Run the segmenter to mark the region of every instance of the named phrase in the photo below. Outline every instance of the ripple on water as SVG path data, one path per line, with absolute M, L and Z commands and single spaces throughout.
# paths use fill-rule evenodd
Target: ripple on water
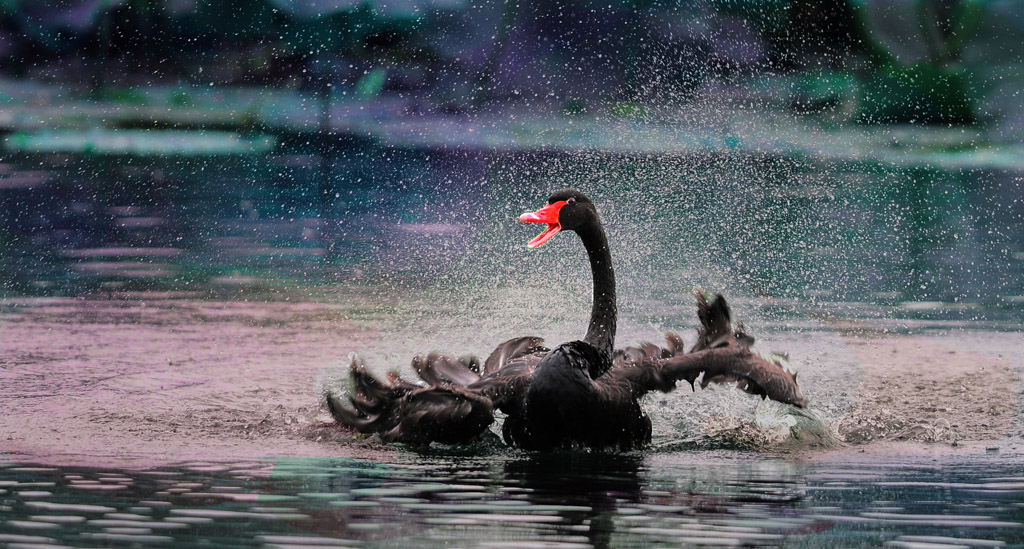
M 168 530 L 186 528 L 187 525 L 173 522 L 153 521 L 140 521 L 109 519 L 97 519 L 86 522 L 87 526 L 91 526 L 103 528 L 136 528 L 143 527 L 158 530 Z
M 152 520 L 152 517 L 143 514 L 133 513 L 109 513 L 103 516 L 104 519 L 126 520 L 130 520 L 147 521 Z
M 105 542 L 115 542 L 132 544 L 141 543 L 167 544 L 174 541 L 174 537 L 160 535 L 148 534 L 131 534 L 100 532 L 84 532 L 79 535 L 84 539 Z
M 77 524 L 84 523 L 87 519 L 86 517 L 77 515 L 30 515 L 28 518 L 35 521 L 43 521 L 58 524 Z
M 941 525 L 947 527 L 990 528 L 1018 528 L 1024 526 L 1022 523 L 996 520 L 992 517 L 973 515 L 914 514 L 870 512 L 863 512 L 861 516 L 870 519 L 878 520 L 883 522 L 903 524 Z
M 534 549 L 573 549 L 583 547 L 592 547 L 589 539 L 584 538 L 579 541 L 533 541 L 529 540 L 515 541 L 486 541 L 479 543 L 479 547 L 499 549 L 511 548 Z
M 531 514 L 507 514 L 495 513 L 479 514 L 469 513 L 461 516 L 473 520 L 498 522 L 505 523 L 559 523 L 565 520 L 563 517 L 556 515 Z
M 930 544 L 935 547 L 942 547 L 947 548 L 960 546 L 967 547 L 1002 547 L 1006 545 L 1006 542 L 1002 540 L 993 540 L 973 538 L 962 538 L 942 536 L 910 535 L 903 535 L 896 538 L 895 542 L 922 544 Z
M 361 546 L 363 542 L 329 537 L 311 537 L 280 535 L 257 535 L 255 539 L 264 544 L 270 544 L 281 547 L 293 546 L 307 548 L 311 546 L 338 547 L 354 547 Z
M 57 540 L 53 538 L 40 536 L 30 535 L 12 534 L 0 532 L 0 543 L 17 544 L 56 544 Z
M 189 526 L 211 524 L 215 522 L 213 518 L 205 517 L 175 517 L 171 518 L 167 518 L 164 522 L 171 524 L 178 523 Z
M 28 520 L 8 520 L 1 523 L 5 526 L 11 528 L 27 530 L 45 530 L 58 528 L 62 527 L 59 524 L 51 522 Z
M 97 482 L 77 482 L 70 485 L 71 488 L 78 490 L 111 492 L 116 491 L 124 490 L 130 487 L 125 485 L 113 484 L 104 484 Z
M 343 494 L 332 492 L 300 492 L 296 494 L 299 498 L 315 500 L 336 500 L 345 496 Z
M 351 508 L 376 508 L 381 507 L 380 503 L 376 501 L 354 500 L 346 500 L 342 501 L 330 501 L 329 504 L 334 507 Z
M 464 492 L 440 492 L 435 494 L 435 497 L 447 500 L 471 500 L 484 499 L 493 497 L 493 494 L 487 492 L 468 491 Z
M 54 512 L 81 513 L 104 513 L 117 512 L 116 508 L 107 506 L 86 504 L 77 504 L 35 501 L 24 503 L 27 508 Z
M 153 530 L 149 528 L 133 527 L 107 527 L 102 530 L 108 533 L 134 535 L 148 535 L 153 534 Z
M 639 527 L 630 529 L 631 533 L 650 535 L 658 537 L 681 538 L 688 540 L 704 540 L 708 543 L 712 540 L 725 540 L 725 545 L 735 545 L 742 541 L 747 542 L 778 542 L 785 539 L 785 535 L 756 532 L 736 531 L 715 531 L 696 528 L 668 528 Z M 680 541 L 680 543 L 700 543 L 695 541 Z
M 171 509 L 172 520 L 181 521 L 186 518 L 213 519 L 217 520 L 230 519 L 239 519 L 243 520 L 254 519 L 289 521 L 297 521 L 309 519 L 309 515 L 297 512 L 297 509 L 289 508 L 260 508 L 256 507 L 246 511 L 236 511 L 212 509 Z

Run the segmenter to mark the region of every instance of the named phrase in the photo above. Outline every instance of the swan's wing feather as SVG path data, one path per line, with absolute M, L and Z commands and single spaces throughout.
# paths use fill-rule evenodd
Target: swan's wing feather
M 371 433 L 376 432 L 374 426 L 380 419 L 380 415 L 367 415 L 355 410 L 349 408 L 334 394 L 326 390 L 323 395 L 325 404 L 328 410 L 336 422 L 346 425 L 359 431 L 365 433 Z
M 711 383 L 736 383 L 739 388 L 749 393 L 802 407 L 808 404 L 797 384 L 795 375 L 785 370 L 781 364 L 773 359 L 766 359 L 750 351 L 753 340 L 741 327 L 739 332 L 733 333 L 730 310 L 725 300 L 719 293 L 709 304 L 704 294 L 697 292 L 698 314 L 701 324 L 698 333 L 698 340 L 689 354 L 682 352 L 682 340 L 675 334 L 666 334 L 667 349 L 655 358 L 650 352 L 642 353 L 643 361 L 630 363 L 630 368 L 613 370 L 614 375 L 629 382 L 633 395 L 639 396 L 655 390 L 666 392 L 672 390 L 678 381 L 685 380 L 692 386 L 703 375 L 701 383 L 702 389 Z
M 649 359 L 652 360 L 661 357 L 665 350 L 652 343 L 648 342 L 645 342 L 640 345 L 640 348 L 645 359 Z
M 616 349 L 613 353 L 613 369 L 634 366 L 642 363 L 645 358 L 642 349 L 638 347 L 631 346 L 620 349 Z
M 683 339 L 673 332 L 665 333 L 666 347 L 663 348 L 648 342 L 644 342 L 638 346 L 631 346 L 614 350 L 613 355 L 613 369 L 629 366 L 635 366 L 661 358 L 667 358 L 685 353 Z
M 658 361 L 653 365 L 660 368 L 660 375 L 663 380 L 674 382 L 684 380 L 693 385 L 697 378 L 703 374 L 702 387 L 710 383 L 736 383 L 744 391 L 780 402 L 802 407 L 807 406 L 807 399 L 803 396 L 797 383 L 795 374 L 786 371 L 780 363 L 774 360 L 768 360 L 739 345 L 734 344 L 727 347 L 707 349 Z
M 412 362 L 413 368 L 421 378 L 430 385 L 439 386 L 447 386 L 451 385 L 466 386 L 480 379 L 480 375 L 473 371 L 462 361 L 437 353 L 429 353 L 425 359 L 417 355 Z
M 350 367 L 352 386 L 348 407 L 337 395 L 325 391 L 324 398 L 326 407 L 336 421 L 367 434 L 378 434 L 386 442 L 422 443 L 439 442 L 453 444 L 467 442 L 481 433 L 493 420 L 493 405 L 489 399 L 465 388 L 450 384 L 421 387 L 402 380 L 397 373 L 388 372 L 388 383 L 384 383 L 368 372 L 359 359 L 354 359 Z M 443 370 L 451 359 L 438 355 L 428 355 L 427 363 L 442 364 L 433 371 Z M 470 372 L 461 362 L 455 361 L 464 369 Z
M 350 367 L 350 378 L 352 382 L 352 390 L 349 396 L 350 407 L 345 405 L 338 396 L 328 391 L 323 394 L 326 407 L 336 421 L 367 434 L 383 432 L 393 428 L 398 422 L 398 404 L 404 396 L 410 393 L 413 386 L 404 382 L 387 385 L 368 372 L 359 357 L 353 357 Z
M 523 356 L 539 352 L 547 352 L 547 349 L 543 345 L 543 338 L 532 336 L 525 336 L 508 340 L 500 344 L 488 357 L 484 363 L 481 375 L 486 376 L 494 373 L 503 368 L 506 364 Z
M 453 386 L 434 386 L 414 391 L 401 400 L 399 420 L 393 428 L 381 433 L 381 439 L 390 442 L 419 443 L 438 442 L 448 444 L 458 444 L 468 442 L 482 433 L 493 421 L 493 405 L 490 400 L 464 388 Z
M 521 401 L 530 383 L 530 379 L 537 366 L 548 351 L 546 349 L 519 356 L 504 364 L 500 370 L 485 376 L 466 388 L 491 400 L 496 408 L 502 409 L 507 412 Z
M 743 347 L 749 349 L 755 344 L 755 338 L 745 331 L 747 330 L 743 324 L 738 322 L 734 335 L 738 344 Z
M 667 358 L 685 353 L 685 346 L 682 338 L 678 335 L 672 332 L 668 332 L 665 334 L 666 346 L 662 353 L 662 358 Z
M 698 336 L 697 340 L 690 353 L 709 348 L 727 346 L 734 337 L 731 326 L 731 311 L 725 299 L 720 293 L 709 303 L 705 295 L 700 291 L 696 292 L 698 311 L 698 315 L 701 325 L 698 329 Z
M 386 374 L 387 381 L 390 387 L 397 389 L 403 389 L 409 391 L 415 390 L 421 388 L 422 386 L 405 380 L 394 370 L 389 370 Z

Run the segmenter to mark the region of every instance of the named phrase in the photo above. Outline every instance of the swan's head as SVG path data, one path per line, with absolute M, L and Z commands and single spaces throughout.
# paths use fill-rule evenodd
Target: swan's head
M 556 234 L 562 230 L 575 230 L 588 223 L 598 219 L 596 208 L 587 196 L 577 190 L 567 189 L 554 193 L 549 197 L 547 205 L 537 211 L 522 214 L 519 219 L 522 223 L 542 223 L 547 224 L 547 229 L 528 243 L 528 247 L 535 248 L 543 244 Z

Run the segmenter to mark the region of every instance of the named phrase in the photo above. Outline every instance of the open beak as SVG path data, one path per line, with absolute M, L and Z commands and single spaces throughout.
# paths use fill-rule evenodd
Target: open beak
M 519 219 L 521 223 L 546 223 L 548 228 L 526 245 L 530 248 L 534 248 L 538 247 L 546 242 L 561 230 L 561 226 L 558 221 L 561 208 L 568 203 L 565 201 L 557 201 L 546 206 L 534 212 L 526 213 L 522 214 Z

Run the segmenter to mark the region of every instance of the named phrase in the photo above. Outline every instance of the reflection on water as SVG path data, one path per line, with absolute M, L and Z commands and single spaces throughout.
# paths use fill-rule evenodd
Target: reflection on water
M 846 464 L 788 464 L 742 454 L 676 454 L 665 456 L 560 454 L 538 456 L 516 453 L 475 457 L 403 454 L 394 465 L 343 459 L 300 459 L 227 463 L 192 463 L 172 468 L 132 471 L 12 466 L 0 468 L 0 543 L 96 545 L 114 544 L 272 546 L 438 546 L 447 544 L 495 547 L 552 546 L 622 547 L 655 545 L 832 546 L 959 546 L 997 546 L 1024 542 L 1024 482 L 1015 459 L 986 456 L 928 464 L 862 460 Z
M 916 167 L 882 167 L 864 164 L 821 164 L 805 160 L 736 154 L 668 156 L 517 152 L 493 153 L 399 149 L 360 141 L 338 142 L 327 183 L 319 176 L 320 158 L 301 142 L 283 144 L 276 153 L 253 157 L 155 158 L 43 155 L 7 157 L 0 166 L 0 238 L 0 277 L 4 294 L 76 295 L 98 289 L 134 288 L 188 290 L 268 283 L 314 284 L 339 280 L 445 278 L 453 285 L 523 279 L 522 271 L 571 269 L 550 258 L 523 262 L 520 245 L 529 238 L 513 220 L 523 208 L 534 209 L 554 187 L 577 186 L 594 195 L 613 239 L 625 303 L 642 303 L 695 285 L 731 290 L 731 295 L 762 295 L 855 317 L 884 316 L 1019 321 L 1024 307 L 1024 223 L 1018 175 L 1002 171 L 949 171 Z

